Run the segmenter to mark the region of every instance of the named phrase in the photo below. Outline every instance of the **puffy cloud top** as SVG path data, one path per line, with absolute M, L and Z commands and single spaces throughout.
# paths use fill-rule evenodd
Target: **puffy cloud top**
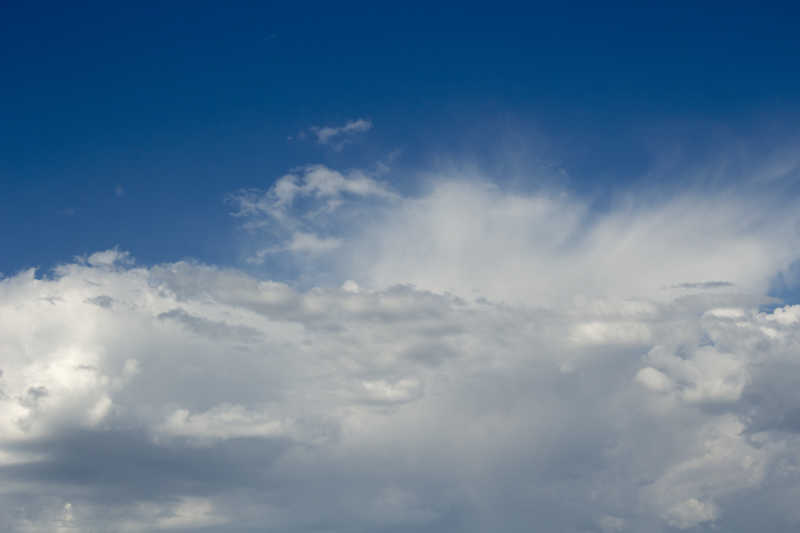
M 629 199 L 598 212 L 582 199 L 559 193 L 515 194 L 475 180 L 439 179 L 425 194 L 406 198 L 369 173 L 311 165 L 287 174 L 266 190 L 243 190 L 229 198 L 255 246 L 248 260 L 252 269 L 278 255 L 289 258 L 300 273 L 291 284 L 256 277 L 243 271 L 187 262 L 140 266 L 121 249 L 100 251 L 59 267 L 47 278 L 29 270 L 0 280 L 0 528 L 9 531 L 490 531 L 663 531 L 693 529 L 796 531 L 800 518 L 794 502 L 800 490 L 800 308 L 766 297 L 781 270 L 790 284 L 799 244 L 796 208 L 755 195 L 674 195 L 657 202 Z M 324 270 L 327 276 L 304 275 L 303 268 Z
M 527 531 L 532 527 L 556 531 L 662 531 L 711 526 L 730 531 L 767 527 L 774 531 L 794 531 L 798 520 L 792 495 L 800 489 L 797 404 L 800 400 L 800 305 L 761 312 L 734 292 L 719 294 L 718 287 L 668 300 L 599 300 L 547 308 L 440 294 L 406 286 L 367 289 L 350 280 L 340 288 L 299 290 L 229 270 L 182 262 L 142 268 L 118 261 L 127 255 L 111 250 L 59 268 L 53 278 L 37 278 L 32 270 L 0 280 L 0 465 L 4 495 L 0 523 L 6 531 L 317 530 L 385 531 Z

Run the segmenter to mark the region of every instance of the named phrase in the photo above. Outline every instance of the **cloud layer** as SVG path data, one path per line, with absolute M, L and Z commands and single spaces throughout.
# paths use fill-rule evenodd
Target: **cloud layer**
M 710 199 L 684 194 L 656 202 L 628 201 L 601 213 L 567 194 L 514 194 L 475 181 L 441 180 L 424 195 L 404 198 L 368 174 L 310 166 L 283 177 L 268 191 L 241 191 L 231 199 L 241 220 L 254 232 L 266 230 L 279 238 L 260 258 L 278 252 L 326 263 L 342 286 L 302 287 L 253 277 L 241 271 L 187 262 L 142 267 L 120 249 L 102 251 L 61 266 L 49 278 L 27 271 L 0 280 L 0 528 L 10 531 L 531 531 L 664 531 L 690 529 L 795 531 L 800 520 L 794 501 L 800 492 L 800 306 L 762 307 L 776 271 L 791 272 L 798 237 L 796 214 L 762 198 L 725 195 Z M 372 224 L 361 224 L 366 208 Z

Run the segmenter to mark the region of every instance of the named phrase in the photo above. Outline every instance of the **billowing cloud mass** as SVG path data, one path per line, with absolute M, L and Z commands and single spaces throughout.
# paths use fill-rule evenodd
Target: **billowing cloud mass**
M 233 197 L 237 212 L 252 228 L 280 226 L 286 253 L 326 252 L 339 286 L 303 288 L 209 265 L 186 262 L 140 266 L 120 250 L 103 251 L 61 266 L 47 277 L 29 270 L 0 280 L 0 530 L 17 531 L 554 531 L 595 532 L 699 530 L 738 531 L 796 531 L 800 518 L 800 309 L 765 297 L 777 272 L 788 271 L 798 248 L 797 216 L 792 209 L 747 195 L 674 196 L 658 203 L 630 202 L 598 214 L 579 199 L 559 194 L 514 194 L 473 182 L 443 180 L 421 197 L 403 198 L 367 175 L 310 167 L 284 177 L 267 191 L 244 191 Z M 368 225 L 344 222 L 322 237 L 322 230 L 376 199 L 383 203 Z

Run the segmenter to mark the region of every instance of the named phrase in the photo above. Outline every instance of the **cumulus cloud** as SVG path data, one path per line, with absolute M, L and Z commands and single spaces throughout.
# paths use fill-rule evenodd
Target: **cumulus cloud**
M 117 248 L 107 250 L 93 253 L 86 257 L 77 258 L 81 261 L 84 261 L 90 265 L 98 267 L 112 267 L 116 265 L 124 265 L 129 264 L 133 261 L 128 251 L 121 251 Z
M 231 270 L 182 262 L 139 268 L 125 253 L 112 249 L 62 266 L 46 279 L 28 271 L 0 280 L 0 342 L 3 354 L 0 381 L 0 466 L 3 495 L 0 523 L 6 531 L 317 530 L 388 531 L 528 531 L 531 526 L 558 531 L 664 531 L 708 526 L 736 532 L 760 525 L 774 531 L 794 531 L 798 520 L 786 491 L 800 491 L 797 405 L 800 400 L 800 305 L 759 312 L 758 299 L 708 288 L 708 292 L 623 300 L 599 297 L 547 303 L 494 300 L 403 285 L 372 287 L 349 280 L 339 288 L 298 289 Z M 533 228 L 541 240 L 559 243 L 564 236 Z M 544 203 L 540 209 L 552 218 L 558 211 Z M 495 257 L 502 270 L 507 258 Z
M 800 492 L 800 305 L 785 305 L 770 295 L 779 271 L 788 279 L 798 262 L 797 209 L 765 196 L 729 193 L 709 197 L 689 192 L 667 196 L 656 202 L 633 196 L 598 212 L 585 199 L 558 192 L 516 193 L 476 180 L 440 178 L 420 196 L 402 196 L 371 174 L 316 165 L 293 170 L 267 189 L 238 191 L 229 201 L 256 243 L 249 263 L 263 263 L 277 255 L 294 257 L 301 266 L 323 264 L 331 282 L 283 282 L 191 261 L 144 266 L 120 249 L 100 251 L 61 266 L 45 277 L 31 270 L 0 279 L 0 528 L 10 531 L 413 531 L 666 531 L 697 529 L 795 531 L 800 521 L 795 502 Z

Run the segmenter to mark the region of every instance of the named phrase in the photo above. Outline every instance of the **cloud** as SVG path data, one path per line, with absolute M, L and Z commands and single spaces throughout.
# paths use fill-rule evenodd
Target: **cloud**
M 279 420 L 273 420 L 259 412 L 251 411 L 239 405 L 222 404 L 200 413 L 191 413 L 185 409 L 179 409 L 170 414 L 156 429 L 156 434 L 174 437 L 188 437 L 200 442 L 249 437 L 267 437 L 280 436 L 286 434 L 285 424 Z
M 610 299 L 639 301 L 672 299 L 673 295 L 662 287 L 688 288 L 686 279 L 726 280 L 690 286 L 710 299 L 710 290 L 742 295 L 766 294 L 775 273 L 787 267 L 795 259 L 793 250 L 800 242 L 797 213 L 793 206 L 740 195 L 707 196 L 689 192 L 670 195 L 657 202 L 632 197 L 600 213 L 593 210 L 586 200 L 557 192 L 513 193 L 476 181 L 439 179 L 428 193 L 391 203 L 375 218 L 382 223 L 360 226 L 342 238 L 353 246 L 342 250 L 342 275 L 369 287 L 386 287 L 402 282 L 436 292 L 549 307 L 581 300 L 588 303 Z
M 395 199 L 399 197 L 386 185 L 373 179 L 363 172 L 358 170 L 342 173 L 319 164 L 305 166 L 292 173 L 287 174 L 278 179 L 268 190 L 250 189 L 241 190 L 229 196 L 229 201 L 236 210 L 234 214 L 240 217 L 268 217 L 276 221 L 289 224 L 298 222 L 291 220 L 290 213 L 296 201 L 307 199 L 317 202 L 306 207 L 306 216 L 314 216 L 321 212 L 333 212 L 348 198 L 360 198 Z
M 255 255 L 247 258 L 245 261 L 251 264 L 262 264 L 266 256 L 273 254 L 284 252 L 289 252 L 305 254 L 315 256 L 329 252 L 339 248 L 342 244 L 341 239 L 320 237 L 312 233 L 295 232 L 285 244 L 262 249 L 257 251 Z
M 678 289 L 708 289 L 725 288 L 732 287 L 735 285 L 729 282 L 723 281 L 709 281 L 705 282 L 694 282 L 680 283 L 672 286 L 671 288 Z
M 369 119 L 358 118 L 360 119 L 350 120 L 343 125 L 338 127 L 330 126 L 312 126 L 310 129 L 319 144 L 332 146 L 336 150 L 340 150 L 350 141 L 353 135 L 369 131 L 372 127 L 372 123 Z
M 518 260 L 520 277 L 506 279 L 523 297 L 500 301 L 474 295 L 459 284 L 456 292 L 437 291 L 438 269 L 425 284 L 381 286 L 349 280 L 339 288 L 298 289 L 233 270 L 186 262 L 137 267 L 128 254 L 112 249 L 61 266 L 46 279 L 27 271 L 0 280 L 0 479 L 0 525 L 6 531 L 148 531 L 205 529 L 212 531 L 347 529 L 353 531 L 528 531 L 532 523 L 545 530 L 664 531 L 705 526 L 743 532 L 757 525 L 776 531 L 794 531 L 798 518 L 786 491 L 798 491 L 800 420 L 793 407 L 800 402 L 800 305 L 759 312 L 760 296 L 711 289 L 670 297 L 659 287 L 675 285 L 660 274 L 636 297 L 639 284 L 617 282 L 611 295 L 579 288 L 584 298 L 527 300 L 545 282 L 565 287 L 579 278 L 554 257 L 566 253 L 573 269 L 616 280 L 592 252 L 599 242 L 586 236 L 573 245 L 571 200 L 505 197 L 496 192 L 467 188 L 452 199 L 456 204 L 472 198 L 474 225 L 461 229 L 458 211 L 445 235 L 456 237 L 450 272 L 475 268 L 474 279 L 491 280 L 479 253 L 490 253 L 498 276 L 509 276 L 511 261 Z M 465 247 L 481 242 L 462 232 L 479 230 L 478 237 L 505 235 L 536 248 L 540 262 L 561 267 L 568 279 L 530 282 L 524 250 L 485 244 L 472 261 L 462 262 Z M 677 279 L 733 279 L 739 292 L 755 274 L 747 264 L 718 278 L 705 269 L 675 274 Z M 395 215 L 409 222 L 422 213 L 413 199 L 391 208 L 386 235 L 398 239 Z M 634 246 L 645 242 L 653 213 L 638 213 L 642 220 L 626 218 Z M 648 270 L 628 270 L 618 279 L 651 274 Z M 549 226 L 519 225 L 511 222 L 548 221 Z M 702 254 L 680 256 L 703 265 Z M 436 207 L 436 191 L 424 205 Z M 744 241 L 755 238 L 738 228 Z M 432 259 L 413 251 L 422 263 Z
M 331 228 L 342 224 L 340 212 L 344 206 L 356 205 L 363 206 L 367 200 L 375 205 L 397 201 L 401 197 L 384 183 L 359 170 L 344 173 L 333 170 L 323 165 L 309 165 L 281 177 L 267 190 L 251 189 L 241 190 L 229 196 L 228 200 L 234 209 L 233 215 L 244 221 L 243 226 L 250 230 L 264 230 L 268 237 L 266 244 L 249 253 L 246 262 L 253 264 L 262 264 L 267 256 L 286 252 L 317 256 L 328 253 L 341 247 L 345 241 L 340 237 L 328 234 Z M 345 211 L 342 216 L 346 217 L 350 212 Z
M 797 210 L 776 191 L 726 190 L 710 196 L 691 188 L 654 198 L 632 192 L 599 210 L 587 198 L 553 190 L 513 191 L 473 177 L 439 175 L 416 195 L 402 195 L 371 173 L 309 164 L 283 176 L 267 189 L 240 190 L 228 199 L 247 234 L 249 262 L 289 261 L 288 282 L 265 276 L 188 261 L 142 266 L 118 247 L 78 258 L 39 278 L 33 269 L 0 280 L 0 526 L 7 531 L 265 531 L 530 531 L 670 531 L 692 529 L 795 531 L 800 521 L 795 502 L 800 492 L 800 360 L 800 306 L 776 302 L 774 287 L 793 288 L 800 241 Z
M 111 268 L 115 266 L 120 266 L 129 264 L 133 261 L 130 255 L 127 251 L 121 251 L 115 247 L 115 248 L 103 251 L 93 253 L 87 257 L 81 257 L 76 259 L 87 263 L 92 266 Z

